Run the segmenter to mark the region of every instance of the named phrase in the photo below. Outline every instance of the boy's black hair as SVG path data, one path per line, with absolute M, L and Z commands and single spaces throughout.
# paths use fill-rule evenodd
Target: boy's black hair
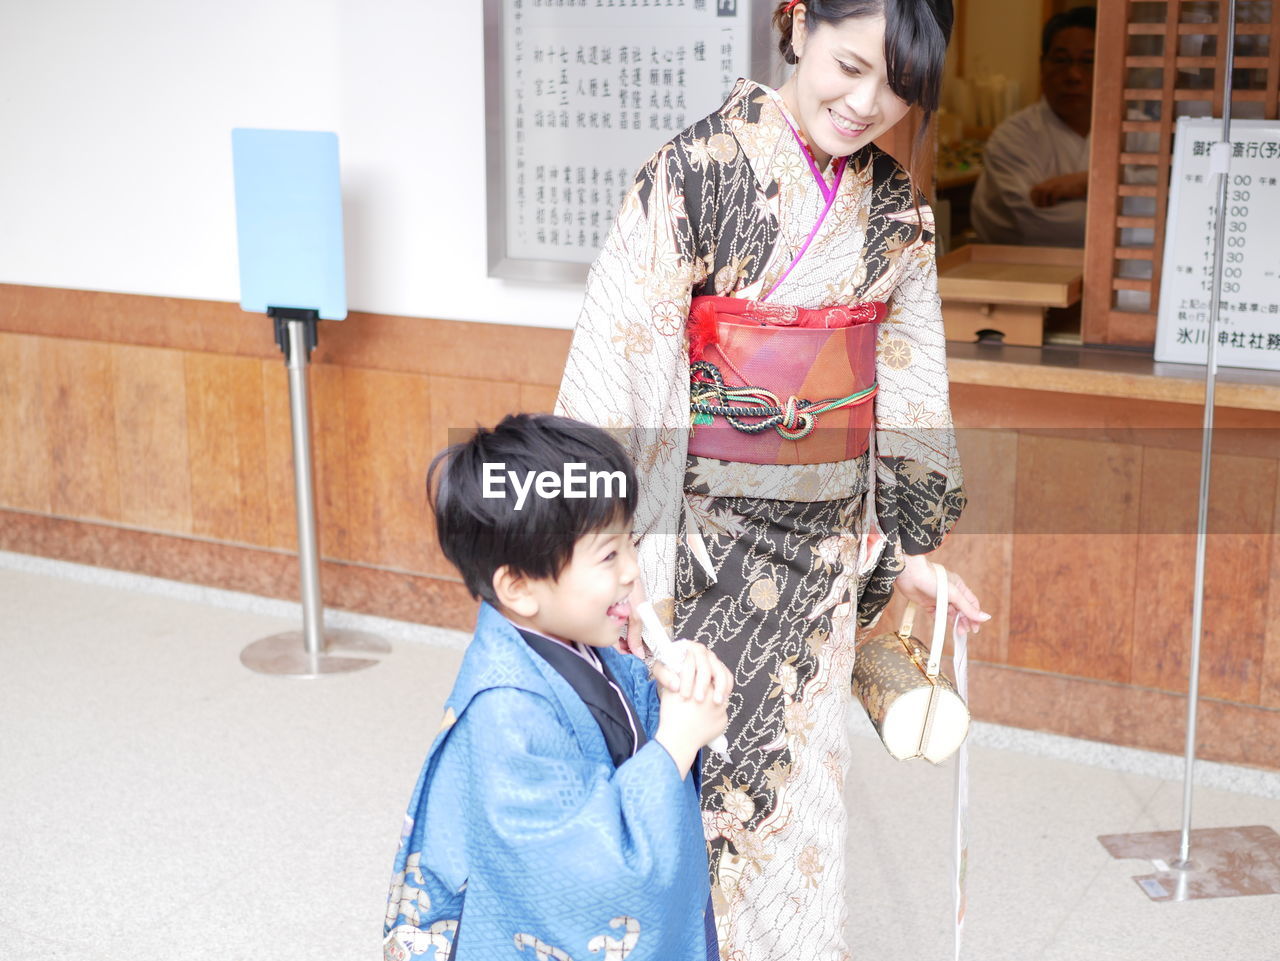
M 444 555 L 457 567 L 473 597 L 496 603 L 492 576 L 502 565 L 531 578 L 557 578 L 571 559 L 577 540 L 618 520 L 629 526 L 634 515 L 637 495 L 634 467 L 620 444 L 603 429 L 561 417 L 549 415 L 510 414 L 491 430 L 481 428 L 468 440 L 451 446 L 434 457 L 427 474 L 428 498 L 434 513 L 439 543 Z M 519 478 L 546 471 L 562 476 L 567 464 L 584 464 L 586 472 L 622 473 L 626 488 L 601 484 L 596 491 L 602 495 L 578 498 L 540 497 L 532 488 L 518 511 L 515 493 L 505 471 L 514 471 Z M 485 464 L 503 464 L 503 497 L 485 497 Z
M 1047 55 L 1056 34 L 1063 30 L 1075 27 L 1087 29 L 1096 32 L 1096 25 L 1097 15 L 1096 8 L 1089 6 L 1078 6 L 1053 16 L 1045 23 L 1042 34 L 1042 57 Z

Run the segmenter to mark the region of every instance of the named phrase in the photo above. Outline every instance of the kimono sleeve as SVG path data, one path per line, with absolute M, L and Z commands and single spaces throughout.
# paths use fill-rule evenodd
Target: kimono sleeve
M 696 279 L 694 241 L 685 204 L 682 169 L 675 144 L 667 144 L 641 170 L 589 275 L 582 312 L 577 322 L 556 405 L 557 414 L 614 429 L 634 463 L 641 482 L 634 525 L 645 586 L 660 613 L 668 612 L 674 588 L 675 542 L 688 441 L 689 413 L 688 364 L 685 329 L 692 289 Z
M 696 797 L 662 746 L 652 741 L 617 769 L 585 759 L 572 732 L 561 723 L 549 701 L 510 687 L 483 691 L 472 701 L 443 758 L 439 775 L 459 788 L 468 863 L 467 889 L 459 938 L 463 957 L 494 958 L 511 956 L 513 946 L 542 944 L 579 958 L 592 940 L 610 932 L 613 919 L 628 918 L 644 949 L 635 952 L 635 958 L 682 957 L 689 938 L 699 936 L 698 915 L 686 917 L 689 902 L 705 905 L 705 859 Z
M 901 554 L 917 555 L 934 551 L 954 525 L 966 502 L 949 401 L 945 340 L 937 279 L 931 213 L 924 207 L 928 231 L 904 251 L 901 278 L 892 294 L 888 316 L 879 334 L 877 349 L 877 375 L 880 388 L 876 399 L 877 515 L 886 539 L 886 548 L 859 613 L 864 623 L 874 619 L 892 591 L 892 582 L 901 568 Z

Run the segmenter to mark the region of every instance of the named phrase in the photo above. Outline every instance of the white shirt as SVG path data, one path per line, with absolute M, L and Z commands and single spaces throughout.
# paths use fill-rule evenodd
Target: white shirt
M 983 170 L 973 194 L 971 217 L 980 241 L 987 243 L 1082 247 L 1084 243 L 1086 203 L 1083 199 L 1063 202 L 1050 207 L 1034 207 L 1030 198 L 1031 188 L 1050 178 L 1088 170 L 1090 138 L 1080 136 L 1055 114 L 1044 99 L 1010 116 L 995 129 L 985 148 Z

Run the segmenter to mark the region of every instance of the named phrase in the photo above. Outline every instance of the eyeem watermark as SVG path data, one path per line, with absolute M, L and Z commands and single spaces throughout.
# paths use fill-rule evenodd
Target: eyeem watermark
M 482 497 L 487 498 L 506 498 L 505 486 L 509 482 L 516 495 L 514 510 L 521 510 L 530 492 L 544 499 L 559 497 L 578 499 L 589 497 L 626 498 L 626 475 L 621 471 L 586 471 L 586 463 L 566 463 L 561 473 L 550 471 L 525 471 L 522 479 L 515 471 L 509 471 L 503 462 L 486 462 L 483 466 L 483 480 Z

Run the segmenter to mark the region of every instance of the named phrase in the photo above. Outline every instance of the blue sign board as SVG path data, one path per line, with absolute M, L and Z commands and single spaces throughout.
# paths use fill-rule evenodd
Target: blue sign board
M 236 128 L 232 134 L 241 298 L 243 310 L 266 313 L 268 306 L 317 310 L 321 319 L 342 320 L 347 314 L 338 138 L 333 132 L 316 132 Z

